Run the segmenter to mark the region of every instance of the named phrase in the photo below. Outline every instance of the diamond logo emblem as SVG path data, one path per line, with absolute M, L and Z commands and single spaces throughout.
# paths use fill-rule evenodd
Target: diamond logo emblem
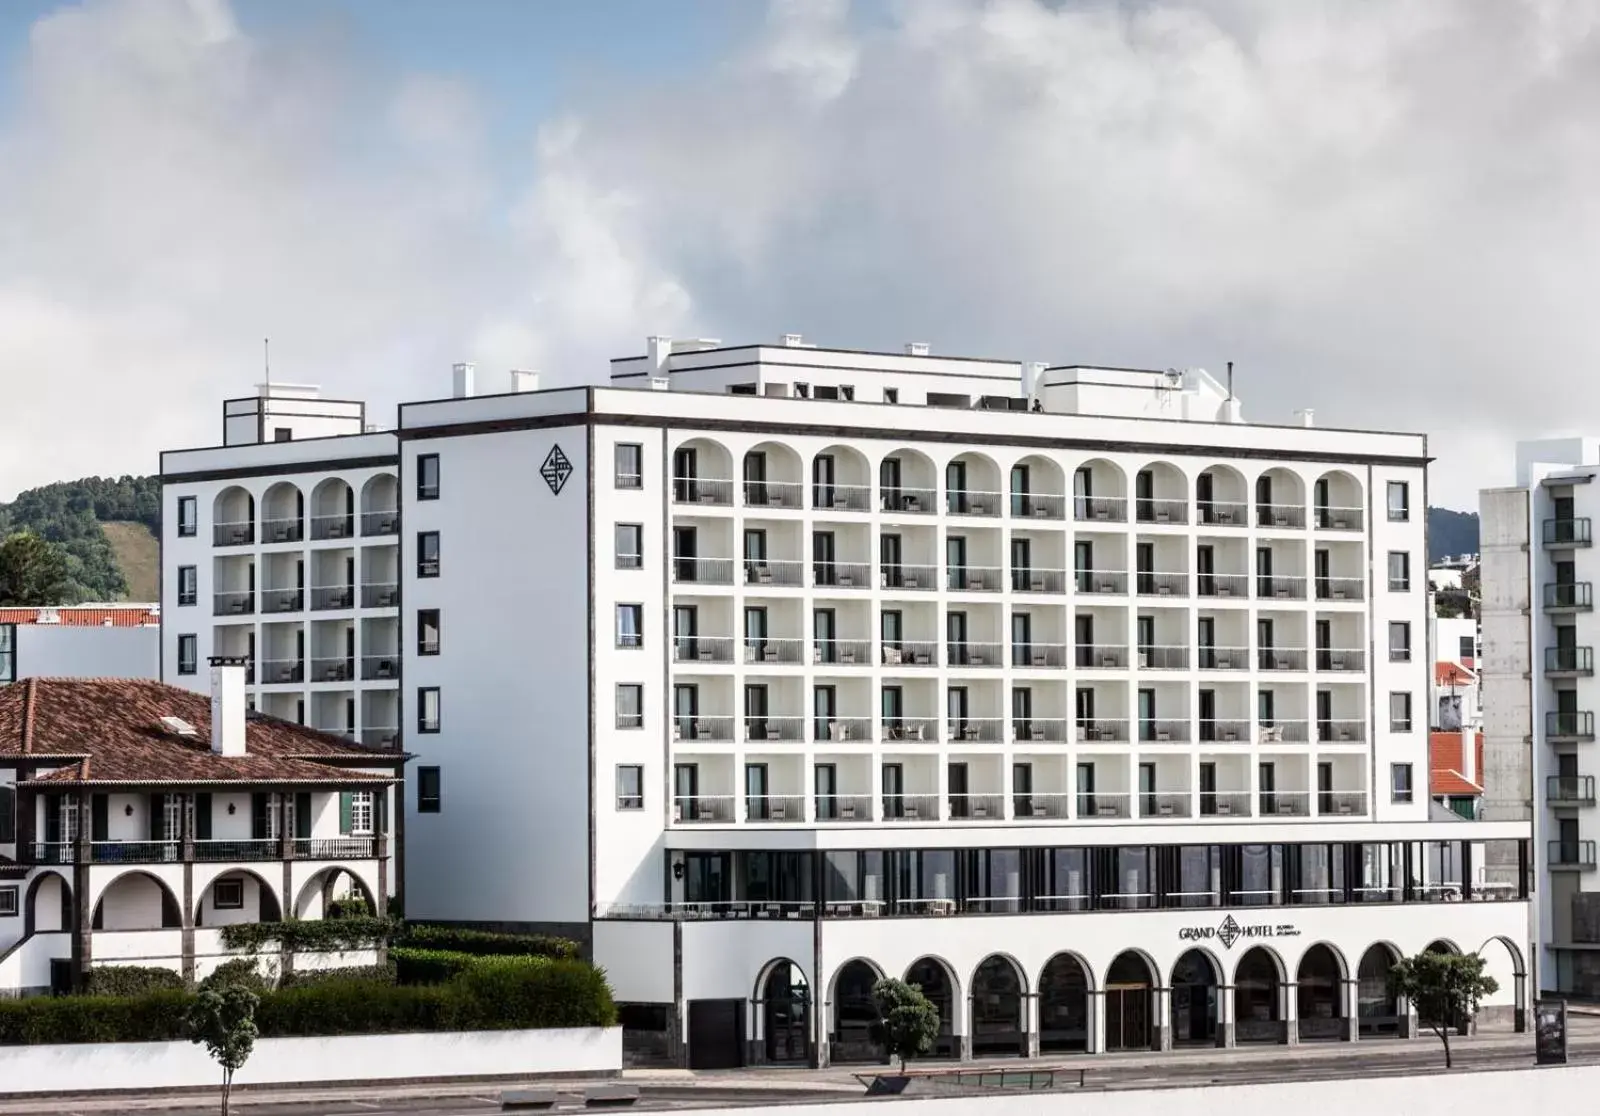
M 1221 941 L 1225 948 L 1231 949 L 1232 945 L 1238 940 L 1242 932 L 1241 928 L 1234 918 L 1229 914 L 1217 929 L 1217 938 Z
M 560 447 L 555 445 L 545 459 L 539 471 L 540 475 L 545 481 L 554 495 L 559 495 L 573 470 L 573 466 Z

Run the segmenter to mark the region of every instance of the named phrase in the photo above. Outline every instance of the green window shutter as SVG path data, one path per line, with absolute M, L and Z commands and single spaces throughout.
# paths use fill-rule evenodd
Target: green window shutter
M 344 792 L 339 795 L 339 822 L 341 835 L 350 836 L 352 829 L 352 793 Z
M 15 830 L 15 800 L 13 788 L 9 786 L 0 786 L 0 842 L 9 843 L 16 841 Z
M 62 834 L 61 821 L 61 798 L 58 794 L 45 797 L 45 823 L 44 842 L 52 844 L 60 842 Z
M 311 835 L 311 796 L 309 792 L 298 792 L 295 797 L 295 836 L 299 839 L 309 839 Z
M 164 819 L 165 799 L 164 794 L 151 794 L 149 808 L 149 838 L 153 841 L 159 841 L 164 839 L 165 833 Z
M 258 840 L 267 839 L 269 834 L 269 795 L 264 792 L 252 793 L 251 809 L 252 813 L 252 838 Z
M 92 842 L 103 842 L 108 840 L 109 818 L 108 795 L 96 793 L 91 796 L 91 832 L 90 837 Z
M 195 819 L 194 823 L 195 831 L 194 836 L 196 840 L 212 840 L 212 795 L 208 792 L 200 792 L 195 795 L 194 815 Z

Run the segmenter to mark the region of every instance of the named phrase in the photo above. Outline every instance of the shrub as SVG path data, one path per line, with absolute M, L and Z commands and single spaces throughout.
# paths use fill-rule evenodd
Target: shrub
M 373 913 L 364 898 L 357 896 L 352 896 L 347 898 L 331 900 L 328 905 L 327 912 L 325 917 L 330 919 L 353 918 L 357 917 L 364 918 L 372 917 Z
M 395 946 L 388 953 L 395 966 L 397 983 L 404 985 L 429 985 L 445 983 L 459 976 L 482 959 L 476 955 L 463 952 Z
M 307 970 L 295 969 L 286 974 L 282 983 L 283 988 L 299 988 L 334 982 L 346 982 L 385 985 L 396 984 L 396 967 L 392 962 L 388 964 Z
M 263 972 L 258 961 L 250 956 L 231 960 L 219 965 L 206 977 L 199 982 L 198 990 L 220 990 L 231 985 L 246 988 L 261 997 L 273 989 L 275 982 L 273 977 Z
M 399 927 L 393 919 L 352 915 L 344 918 L 317 920 L 291 920 L 273 923 L 239 923 L 222 926 L 221 933 L 223 944 L 230 949 L 255 952 L 266 946 L 281 947 L 293 952 L 337 952 L 371 948 L 388 941 Z
M 396 939 L 396 944 L 416 949 L 448 951 L 480 955 L 529 955 L 563 959 L 576 959 L 582 954 L 578 943 L 569 939 L 542 935 L 519 935 L 443 926 L 422 925 L 407 925 Z
M 134 1041 L 182 1040 L 185 1036 L 184 1018 L 193 997 L 182 990 L 160 990 L 133 997 L 90 996 L 44 997 L 19 1000 L 0 1000 L 0 1045 Z
M 155 991 L 186 988 L 183 978 L 176 970 L 158 967 L 134 966 L 106 966 L 92 968 L 85 974 L 85 994 L 99 996 L 134 997 Z

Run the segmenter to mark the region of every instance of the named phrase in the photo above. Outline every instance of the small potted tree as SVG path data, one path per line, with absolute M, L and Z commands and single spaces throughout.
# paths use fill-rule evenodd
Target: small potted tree
M 899 1075 L 878 1075 L 868 1087 L 868 1095 L 900 1094 L 911 1080 L 906 1072 L 907 1059 L 928 1053 L 939 1032 L 940 1018 L 938 1009 L 922 992 L 919 986 L 896 979 L 883 979 L 873 986 L 872 997 L 878 1020 L 873 1030 L 888 1059 L 899 1058 Z
M 1424 952 L 1397 962 L 1389 973 L 1390 996 L 1405 996 L 1421 1020 L 1425 1020 L 1443 1044 L 1446 1068 L 1453 1066 L 1449 1032 L 1452 1025 L 1465 1026 L 1477 1012 L 1483 998 L 1498 991 L 1498 981 L 1483 973 L 1484 961 L 1481 956 Z
M 192 1042 L 205 1045 L 209 1053 L 222 1069 L 221 1115 L 228 1116 L 232 1083 L 235 1071 L 245 1064 L 253 1050 L 253 1044 L 259 1033 L 254 1016 L 259 999 L 254 992 L 238 984 L 231 984 L 219 989 L 206 989 L 200 992 L 190 1008 L 185 1021 Z

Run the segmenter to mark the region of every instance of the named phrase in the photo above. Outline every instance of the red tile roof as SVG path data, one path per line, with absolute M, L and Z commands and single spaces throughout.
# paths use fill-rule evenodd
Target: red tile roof
M 64 606 L 53 608 L 0 608 L 0 624 L 32 625 L 41 623 L 41 614 L 53 614 L 55 618 L 51 623 L 62 626 L 125 627 L 159 626 L 160 619 L 159 605 L 122 605 Z
M 1429 745 L 1430 769 L 1429 783 L 1431 796 L 1477 796 L 1483 793 L 1481 782 L 1483 768 L 1483 737 L 1481 732 L 1475 734 L 1474 771 L 1481 781 L 1476 784 L 1464 775 L 1463 733 L 1455 731 L 1441 732 L 1430 732 Z
M 1435 683 L 1440 686 L 1474 686 L 1477 682 L 1477 677 L 1470 667 L 1461 662 L 1439 661 L 1435 663 Z
M 391 777 L 350 769 L 350 765 L 396 765 L 405 759 L 401 753 L 368 748 L 341 737 L 273 718 L 250 714 L 246 726 L 246 755 L 237 757 L 217 756 L 210 748 L 211 702 L 207 695 L 153 681 L 124 679 L 49 679 L 31 678 L 0 689 L 0 763 L 6 756 L 61 757 L 65 765 L 30 782 L 45 785 L 76 784 L 267 783 L 368 784 L 392 781 Z M 176 717 L 194 727 L 195 735 L 183 735 L 163 725 L 162 717 Z

